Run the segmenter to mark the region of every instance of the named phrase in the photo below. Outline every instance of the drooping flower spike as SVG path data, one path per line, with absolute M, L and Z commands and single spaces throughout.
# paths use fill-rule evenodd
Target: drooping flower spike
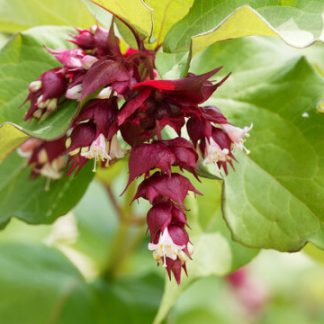
M 204 106 L 204 102 L 225 82 L 230 75 L 211 81 L 221 68 L 199 75 L 189 73 L 179 80 L 160 80 L 155 69 L 155 51 L 146 49 L 142 38 L 122 17 L 118 17 L 134 35 L 137 45 L 136 49 L 121 50 L 118 37 L 114 34 L 114 22 L 108 31 L 96 25 L 88 29 L 77 29 L 75 34 L 71 35 L 69 41 L 76 46 L 71 49 L 47 49 L 58 61 L 58 67 L 45 72 L 29 85 L 29 93 L 26 100 L 30 105 L 24 118 L 45 118 L 55 110 L 61 109 L 62 103 L 68 100 L 74 101 L 78 108 L 78 113 L 73 119 L 67 131 L 61 138 L 50 141 L 32 140 L 23 144 L 19 151 L 21 155 L 27 158 L 32 170 L 33 176 L 44 176 L 55 180 L 61 177 L 66 171 L 68 175 L 78 171 L 89 162 L 93 164 L 94 171 L 99 167 L 108 167 L 114 160 L 122 158 L 126 153 L 121 144 L 121 140 L 129 153 L 128 167 L 129 171 L 128 185 L 136 179 L 143 179 L 137 189 L 134 199 L 146 199 L 152 205 L 147 215 L 147 224 L 150 236 L 148 247 L 157 263 L 166 268 L 169 277 L 174 276 L 179 285 L 182 271 L 187 274 L 187 261 L 193 257 L 188 231 L 189 227 L 186 216 L 185 200 L 189 193 L 200 194 L 186 176 L 187 171 L 197 178 L 198 162 L 215 164 L 227 174 L 229 165 L 234 166 L 236 149 L 247 151 L 243 143 L 252 126 L 241 128 L 232 125 L 216 106 Z M 166 138 L 164 132 L 165 127 L 172 127 L 178 135 L 173 138 Z

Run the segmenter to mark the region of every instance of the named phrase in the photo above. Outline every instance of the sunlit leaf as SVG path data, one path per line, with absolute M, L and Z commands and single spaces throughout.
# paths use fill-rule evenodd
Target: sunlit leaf
M 81 27 L 88 27 L 95 24 L 95 19 L 80 0 L 71 0 L 67 1 L 61 0 L 11 0 L 0 0 L 0 31 L 9 32 L 16 32 L 40 25 L 57 25 Z
M 167 36 L 164 45 L 165 50 L 173 52 L 185 50 L 189 47 L 192 37 L 193 47 L 193 51 L 197 52 L 202 49 L 217 41 L 253 35 L 272 36 L 277 35 L 288 44 L 297 47 L 303 47 L 308 46 L 323 36 L 323 26 L 322 15 L 324 11 L 324 3 L 320 1 L 312 1 L 304 0 L 283 2 L 278 0 L 270 1 L 258 0 L 254 1 L 216 0 L 203 0 L 195 2 L 188 15 L 176 24 L 171 30 Z
M 166 34 L 174 23 L 178 21 L 186 15 L 194 0 L 183 0 L 179 1 L 171 0 L 151 1 L 137 0 L 132 1 L 122 0 L 94 0 L 93 2 L 98 4 L 126 21 L 136 28 L 138 32 L 139 32 L 145 36 L 150 38 L 149 42 L 155 42 L 159 44 L 162 42 Z

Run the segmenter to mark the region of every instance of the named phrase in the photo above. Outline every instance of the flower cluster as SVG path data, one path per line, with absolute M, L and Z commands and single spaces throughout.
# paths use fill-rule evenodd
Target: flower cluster
M 204 74 L 198 75 L 190 73 L 184 78 L 176 80 L 160 80 L 154 66 L 155 51 L 146 50 L 140 38 L 132 29 L 138 44 L 138 50 L 130 49 L 123 53 L 120 48 L 113 26 L 108 30 L 96 26 L 88 30 L 78 30 L 70 41 L 77 46 L 72 49 L 57 50 L 47 49 L 61 65 L 45 72 L 35 81 L 30 83 L 28 96 L 26 100 L 30 104 L 24 119 L 43 119 L 56 110 L 63 109 L 65 101 L 75 101 L 79 109 L 68 130 L 62 137 L 53 141 L 29 140 L 20 149 L 21 154 L 27 157 L 34 176 L 42 175 L 54 179 L 61 177 L 66 167 L 68 174 L 79 171 L 89 160 L 93 160 L 95 172 L 97 166 L 106 167 L 114 160 L 124 156 L 125 151 L 121 149 L 120 140 L 129 146 L 129 184 L 139 177 L 144 177 L 136 192 L 134 199 L 142 198 L 148 200 L 152 206 L 147 215 L 147 223 L 150 235 L 150 242 L 148 247 L 157 263 L 165 266 L 170 278 L 172 273 L 179 284 L 182 270 L 186 270 L 186 260 L 191 257 L 192 249 L 187 230 L 186 208 L 183 203 L 189 192 L 200 194 L 182 172 L 186 171 L 197 177 L 198 161 L 215 164 L 227 174 L 229 165 L 233 165 L 235 149 L 246 150 L 243 142 L 251 127 L 241 129 L 230 124 L 217 107 L 202 105 L 229 76 L 217 82 L 208 80 L 220 71 L 220 67 Z M 165 139 L 164 130 L 166 126 L 173 128 L 177 136 L 172 139 Z M 184 137 L 185 129 L 188 136 Z

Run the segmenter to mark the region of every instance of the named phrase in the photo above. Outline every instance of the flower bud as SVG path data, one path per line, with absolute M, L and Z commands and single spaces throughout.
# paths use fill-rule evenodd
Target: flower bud
M 34 81 L 29 84 L 29 91 L 32 92 L 36 92 L 42 88 L 42 81 L 38 80 Z
M 81 98 L 82 88 L 83 90 L 82 84 L 78 84 L 68 89 L 65 94 L 66 98 L 74 100 L 80 100 Z
M 99 60 L 94 56 L 90 55 L 85 55 L 81 60 L 82 68 L 86 70 L 90 69 L 93 64 Z

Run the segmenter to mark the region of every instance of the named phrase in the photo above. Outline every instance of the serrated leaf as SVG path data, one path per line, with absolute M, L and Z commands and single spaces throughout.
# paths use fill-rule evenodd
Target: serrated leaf
M 265 39 L 255 38 L 256 39 L 237 40 L 213 46 L 198 58 L 193 65 L 195 72 L 209 70 L 215 61 L 233 71 L 233 75 L 210 103 L 216 104 L 230 119 L 235 124 L 242 126 L 253 123 L 254 127 L 246 144 L 251 151 L 251 155 L 237 154 L 238 161 L 235 165 L 236 170 L 225 177 L 225 188 L 223 205 L 226 221 L 232 232 L 234 239 L 248 246 L 263 248 L 272 248 L 284 251 L 297 251 L 319 230 L 324 214 L 322 201 L 324 184 L 324 150 L 322 132 L 324 125 L 324 117 L 316 112 L 317 103 L 323 98 L 324 82 L 312 69 L 306 60 L 297 52 L 277 42 Z
M 322 15 L 324 11 L 324 3 L 320 1 L 310 1 L 306 0 L 283 2 L 278 0 L 270 1 L 258 0 L 254 1 L 232 0 L 200 0 L 195 2 L 187 16 L 177 23 L 171 30 L 166 37 L 164 45 L 164 50 L 172 52 L 182 51 L 189 48 L 192 37 L 193 47 L 193 52 L 197 52 L 217 41 L 247 36 L 255 35 L 270 36 L 277 35 L 289 45 L 297 47 L 305 47 L 310 45 L 323 37 L 323 26 Z
M 0 0 L 0 31 L 8 32 L 12 33 L 27 29 L 39 25 L 57 25 L 81 27 L 89 27 L 96 23 L 95 19 L 80 0 L 71 0 L 67 1 L 61 0 L 9 0 Z
M 45 139 L 52 139 L 58 137 L 67 129 L 72 118 L 77 110 L 76 103 L 72 101 L 67 101 L 61 105 L 57 111 L 51 114 L 48 118 L 43 121 L 23 121 L 24 114 L 28 105 L 21 107 L 27 95 L 28 88 L 28 84 L 32 81 L 38 78 L 40 74 L 49 69 L 60 65 L 44 48 L 45 45 L 52 48 L 57 48 L 72 47 L 66 41 L 72 29 L 64 27 L 39 27 L 19 34 L 7 44 L 5 48 L 0 52 L 0 126 L 6 124 L 11 125 L 4 128 L 0 128 L 1 144 L 1 158 L 7 155 L 16 145 L 20 143 L 25 133 L 32 136 Z M 13 130 L 12 126 L 16 127 L 19 131 Z
M 87 187 L 93 176 L 90 164 L 86 167 L 77 175 L 69 177 L 65 176 L 60 179 L 51 182 L 48 190 L 46 190 L 46 183 L 47 179 L 40 177 L 36 179 L 32 179 L 30 175 L 30 168 L 26 168 L 26 160 L 14 153 L 0 163 L 0 179 L 1 177 L 0 192 L 1 197 L 0 204 L 0 224 L 6 224 L 12 216 L 32 224 L 47 224 L 52 222 L 57 218 L 65 214 L 70 211 L 83 195 Z

